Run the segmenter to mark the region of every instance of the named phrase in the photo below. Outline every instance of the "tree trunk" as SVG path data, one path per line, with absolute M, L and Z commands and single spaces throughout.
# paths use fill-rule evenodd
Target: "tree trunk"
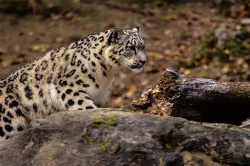
M 156 88 L 145 93 L 142 98 L 138 100 L 133 102 L 134 110 L 138 112 L 150 112 L 156 114 L 164 115 L 165 114 L 173 116 L 183 117 L 192 120 L 210 122 L 226 123 L 235 124 L 240 124 L 250 116 L 250 83 L 244 82 L 218 82 L 214 80 L 202 78 L 197 78 L 189 77 L 180 74 L 175 71 L 171 70 L 167 70 L 161 79 L 160 84 L 156 86 Z M 160 112 L 155 112 L 154 109 L 159 109 L 160 105 L 166 107 Z

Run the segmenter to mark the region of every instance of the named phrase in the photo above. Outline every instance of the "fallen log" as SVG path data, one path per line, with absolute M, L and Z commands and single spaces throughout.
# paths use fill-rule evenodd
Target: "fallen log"
M 188 77 L 180 74 L 173 70 L 167 70 L 156 87 L 155 89 L 150 90 L 142 95 L 142 98 L 133 102 L 134 111 L 150 113 L 161 115 L 168 115 L 186 118 L 187 119 L 203 122 L 224 123 L 235 124 L 239 125 L 250 116 L 250 83 L 246 82 L 220 82 L 210 79 Z M 160 109 L 159 107 L 164 107 Z

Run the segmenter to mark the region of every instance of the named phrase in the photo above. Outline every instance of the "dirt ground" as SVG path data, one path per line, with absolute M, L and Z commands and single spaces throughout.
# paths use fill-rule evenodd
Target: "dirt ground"
M 0 77 L 4 77 L 9 73 L 24 64 L 52 49 L 68 44 L 85 36 L 88 34 L 97 32 L 116 27 L 127 29 L 140 26 L 142 35 L 146 42 L 146 54 L 148 58 L 148 62 L 143 72 L 139 73 L 133 73 L 127 69 L 122 69 L 119 73 L 113 87 L 112 96 L 109 106 L 112 107 L 129 108 L 133 99 L 138 98 L 142 92 L 154 87 L 158 82 L 161 75 L 167 68 L 177 69 L 182 73 L 189 75 L 207 77 L 215 79 L 221 79 L 222 75 L 217 71 L 221 70 L 221 65 L 216 63 L 211 66 L 199 66 L 192 69 L 188 69 L 181 65 L 193 56 L 202 42 L 206 40 L 208 32 L 215 30 L 222 22 L 231 24 L 240 20 L 225 17 L 219 14 L 215 14 L 208 3 L 196 2 L 188 2 L 190 3 L 168 4 L 163 7 L 149 6 L 142 11 L 147 14 L 140 13 L 140 6 L 136 4 L 132 6 L 135 11 L 131 10 L 125 10 L 107 5 L 103 4 L 89 3 L 78 3 L 81 13 L 69 12 L 68 11 L 62 14 L 55 14 L 48 17 L 38 14 L 29 14 L 21 16 L 14 14 L 0 13 Z

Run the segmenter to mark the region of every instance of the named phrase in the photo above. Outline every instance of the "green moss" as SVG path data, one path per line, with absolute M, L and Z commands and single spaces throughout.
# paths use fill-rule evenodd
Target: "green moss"
M 89 136 L 85 134 L 82 136 L 85 141 L 90 144 L 95 145 L 101 146 L 102 150 L 104 151 L 108 151 L 109 143 L 112 138 L 110 135 L 104 142 L 99 142 L 95 141 Z
M 230 16 L 231 12 L 231 9 L 234 4 L 232 1 L 228 0 L 221 0 L 219 1 L 215 1 L 214 0 L 213 5 L 218 11 L 218 12 L 225 16 Z
M 232 158 L 233 157 L 233 153 L 232 152 L 228 152 L 221 155 L 221 156 L 223 159 L 228 158 Z
M 248 56 L 250 53 L 250 32 L 246 31 L 245 33 L 244 31 L 234 37 L 225 47 L 226 49 L 230 50 L 232 56 L 239 57 Z
M 215 0 L 211 1 L 213 3 L 211 3 L 213 8 L 216 9 L 217 13 L 219 13 L 225 16 L 230 17 L 236 17 L 232 14 L 235 14 L 234 8 L 238 6 L 245 6 L 243 7 L 245 8 L 240 10 L 248 11 L 249 3 L 249 1 L 245 0 Z M 249 16 L 249 14 L 245 14 L 247 15 L 245 17 Z
M 88 133 L 87 135 L 85 130 L 82 135 L 82 137 L 86 143 L 93 144 L 91 145 L 96 145 L 101 147 L 103 151 L 108 151 L 110 145 L 110 141 L 112 138 L 113 137 L 109 136 L 103 141 L 95 141 Z M 113 116 L 113 117 L 100 118 L 96 119 L 95 119 L 92 121 L 90 126 L 93 127 L 97 128 L 101 128 L 105 126 L 116 126 L 117 124 L 117 123 L 113 121 L 117 118 Z
M 79 9 L 78 10 L 78 14 L 81 16 L 93 16 L 91 17 L 96 16 L 100 13 L 99 12 L 97 9 L 96 11 L 96 8 L 89 6 L 83 6 Z
M 182 151 L 183 147 L 179 146 L 175 147 L 174 148 L 174 152 L 179 153 Z
M 85 141 L 90 144 L 97 144 L 97 142 L 95 141 L 89 136 L 85 134 L 82 136 Z
M 108 149 L 109 143 L 108 142 L 106 143 L 107 142 L 103 143 L 102 148 L 103 151 L 107 151 Z
M 198 47 L 198 52 L 204 51 L 204 50 L 208 48 L 212 48 L 216 46 L 217 40 L 217 38 L 215 36 L 213 31 L 212 31 L 208 33 L 208 37 L 206 41 Z
M 115 117 L 109 117 L 111 118 L 96 119 L 92 121 L 91 126 L 98 128 L 102 128 L 104 126 L 117 126 L 117 124 L 118 123 L 114 122 Z
M 232 126 L 228 126 L 224 129 L 226 129 L 226 131 L 230 131 L 231 127 Z
M 18 56 L 22 58 L 26 56 L 24 53 L 19 53 Z
M 210 32 L 206 41 L 200 45 L 196 52 L 193 56 L 190 64 L 188 65 L 191 67 L 198 63 L 204 64 L 205 63 L 209 63 L 215 58 L 219 59 L 221 62 L 225 62 L 227 63 L 233 60 L 234 59 L 241 58 L 247 56 L 249 56 L 250 52 L 250 32 L 246 31 L 242 31 L 236 35 L 230 40 L 226 42 L 223 48 L 219 48 L 215 45 L 217 45 L 217 39 L 214 34 L 214 32 Z
M 108 151 L 109 143 L 109 142 L 111 139 L 111 137 L 108 137 L 101 145 L 101 146 L 103 150 L 104 151 Z
M 183 39 L 187 39 L 188 37 L 189 36 L 187 31 L 185 30 L 186 31 L 182 31 L 180 35 L 180 38 Z
M 217 158 L 220 162 L 221 163 L 226 163 L 231 160 L 232 161 L 234 161 L 232 162 L 238 165 L 242 165 L 243 163 L 241 160 L 241 159 L 235 157 L 233 153 L 234 152 L 227 152 L 225 153 L 224 153 L 217 157 L 219 158 Z
M 165 149 L 168 151 L 173 151 L 175 148 L 174 149 L 173 145 L 169 144 L 166 143 L 165 145 Z

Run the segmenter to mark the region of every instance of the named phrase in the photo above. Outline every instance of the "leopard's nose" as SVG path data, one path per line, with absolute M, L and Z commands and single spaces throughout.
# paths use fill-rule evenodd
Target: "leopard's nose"
M 140 60 L 140 61 L 142 64 L 143 65 L 148 61 L 146 60 Z

